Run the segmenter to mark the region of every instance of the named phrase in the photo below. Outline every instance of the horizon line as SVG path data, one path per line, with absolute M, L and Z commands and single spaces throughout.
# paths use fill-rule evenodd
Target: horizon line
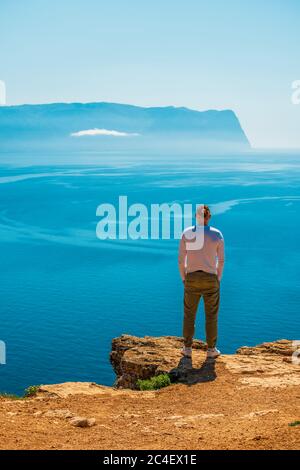
M 154 108 L 164 108 L 185 109 L 190 111 L 199 112 L 210 112 L 208 111 L 219 112 L 229 111 L 237 115 L 233 108 L 204 108 L 200 109 L 188 107 L 183 105 L 174 105 L 170 104 L 166 105 L 144 105 L 134 104 L 126 102 L 106 101 L 52 101 L 50 102 L 44 102 L 32 103 L 28 102 L 13 104 L 0 104 L 0 108 L 4 108 L 22 106 L 40 106 L 45 105 L 68 104 L 108 104 L 129 106 L 139 108 L 143 108 L 147 109 Z

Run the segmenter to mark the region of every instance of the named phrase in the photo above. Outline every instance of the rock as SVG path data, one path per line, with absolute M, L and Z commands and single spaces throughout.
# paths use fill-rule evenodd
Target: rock
M 240 379 L 241 384 L 246 386 L 268 388 L 285 388 L 289 386 L 300 386 L 300 370 L 291 370 L 289 374 L 280 374 L 280 366 L 278 363 L 277 375 L 272 376 L 263 378 L 257 377 L 244 378 Z
M 218 413 L 210 413 L 208 414 L 204 414 L 188 415 L 184 416 L 178 415 L 179 416 L 175 415 L 169 417 L 165 417 L 166 420 L 173 420 L 178 422 L 182 420 L 187 421 L 195 421 L 205 419 L 205 420 L 213 418 L 223 418 L 224 416 L 224 414 Z
M 70 418 L 70 423 L 72 426 L 79 427 L 91 427 L 95 425 L 96 421 L 96 419 L 94 418 L 88 418 L 76 416 L 71 419 Z
M 82 395 L 80 394 L 89 395 L 102 395 L 111 391 L 111 387 L 100 385 L 93 382 L 66 382 L 61 384 L 41 385 L 39 388 L 39 394 L 44 400 L 45 396 L 51 398 L 65 398 L 71 395 Z
M 50 410 L 44 413 L 45 418 L 46 417 L 53 418 L 57 418 L 66 419 L 71 418 L 75 415 L 68 409 L 57 409 L 55 410 Z
M 183 422 L 175 422 L 175 427 L 180 428 L 189 429 L 193 429 L 196 427 L 193 424 L 185 421 L 181 421 Z
M 70 424 L 76 427 L 89 427 L 94 426 L 96 422 L 96 418 L 88 418 L 84 417 L 76 416 L 68 409 L 57 409 L 55 410 L 50 410 L 43 414 L 44 417 L 53 418 L 57 418 L 69 420 Z M 54 421 L 52 422 L 56 423 L 58 422 Z
M 255 418 L 271 414 L 276 413 L 280 412 L 279 411 L 278 409 L 268 409 L 270 410 L 265 410 L 250 412 L 250 413 L 245 415 L 240 418 L 242 419 L 248 419 Z
M 208 414 L 188 415 L 178 419 L 179 420 L 174 420 L 174 425 L 178 427 L 192 426 L 197 424 L 198 421 L 205 420 L 217 419 L 224 418 L 224 414 L 218 413 L 219 414 L 210 413 Z
M 110 360 L 117 376 L 115 386 L 119 388 L 124 388 L 137 389 L 137 379 L 148 379 L 156 375 L 166 373 L 170 373 L 174 380 L 180 381 L 186 373 L 187 367 L 182 367 L 182 362 L 186 362 L 185 366 L 188 365 L 188 361 L 180 355 L 183 344 L 182 338 L 173 336 L 155 337 L 146 336 L 141 338 L 129 335 L 123 335 L 112 340 L 112 351 L 110 355 Z M 204 352 L 207 348 L 205 343 L 199 340 L 195 340 L 193 346 L 194 352 L 204 355 Z
M 146 399 L 154 399 L 156 396 L 154 391 L 146 391 L 141 394 L 136 391 L 128 389 L 118 389 L 114 387 L 101 385 L 91 382 L 65 382 L 65 383 L 46 385 L 42 385 L 39 390 L 40 396 L 33 399 L 36 400 L 43 400 L 43 402 L 51 400 L 52 402 L 58 399 L 67 399 L 68 397 L 80 395 L 89 396 L 97 396 L 108 400 L 120 396 L 125 396 L 143 400 Z
M 240 375 L 239 381 L 244 386 L 280 387 L 300 384 L 300 368 L 289 360 L 294 352 L 291 340 L 280 340 L 263 344 L 253 347 L 241 347 L 236 354 L 222 355 L 215 361 L 206 361 L 206 343 L 195 339 L 193 346 L 193 359 L 181 357 L 182 338 L 173 336 L 157 337 L 139 337 L 127 335 L 123 335 L 112 340 L 112 351 L 110 355 L 110 360 L 117 376 L 115 387 L 122 388 L 137 389 L 137 379 L 148 379 L 159 374 L 168 373 L 172 382 L 179 382 L 191 385 L 215 380 L 216 376 L 215 368 L 216 364 L 223 365 L 232 373 Z
M 158 436 L 159 432 L 157 431 L 155 431 L 153 426 L 146 426 L 141 429 L 141 432 L 148 434 L 148 433 L 152 435 L 155 434 L 157 434 Z
M 272 342 L 268 342 L 252 347 L 243 346 L 236 351 L 236 354 L 247 355 L 255 355 L 268 354 L 284 356 L 289 356 L 291 357 L 295 349 L 292 344 L 294 341 L 283 339 Z

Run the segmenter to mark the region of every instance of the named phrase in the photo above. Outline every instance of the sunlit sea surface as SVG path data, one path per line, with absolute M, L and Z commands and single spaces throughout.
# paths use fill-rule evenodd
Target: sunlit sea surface
M 236 156 L 193 156 L 88 154 L 58 155 L 1 155 L 0 160 L 0 216 L 1 270 L 0 291 L 1 307 L 0 339 L 6 343 L 6 365 L 0 365 L 0 391 L 21 394 L 28 385 L 69 381 L 91 381 L 111 385 L 115 378 L 109 359 L 112 338 L 125 333 L 136 335 L 181 335 L 183 290 L 177 267 L 178 240 L 119 240 L 101 241 L 96 236 L 96 207 L 103 202 L 118 206 L 119 195 L 128 195 L 128 204 L 143 203 L 150 209 L 151 203 L 208 203 L 214 215 L 210 224 L 223 231 L 226 247 L 226 262 L 221 288 L 221 304 L 219 320 L 219 346 L 223 353 L 233 353 L 238 347 L 283 338 L 300 339 L 300 269 L 299 239 L 300 227 L 300 155 L 254 153 Z M 203 304 L 201 302 L 197 318 L 196 337 L 202 339 L 204 332 Z

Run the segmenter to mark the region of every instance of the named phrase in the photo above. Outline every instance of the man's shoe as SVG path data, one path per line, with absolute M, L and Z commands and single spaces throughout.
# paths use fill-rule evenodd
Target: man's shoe
M 207 353 L 207 358 L 210 359 L 214 359 L 218 357 L 219 355 L 220 357 L 221 352 L 216 348 L 208 348 Z
M 181 354 L 186 357 L 191 357 L 192 355 L 192 348 L 190 347 L 186 347 L 184 346 L 181 351 Z

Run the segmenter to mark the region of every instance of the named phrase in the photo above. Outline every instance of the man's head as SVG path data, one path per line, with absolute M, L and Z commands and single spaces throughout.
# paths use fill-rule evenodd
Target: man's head
M 201 205 L 197 207 L 196 214 L 196 220 L 199 225 L 207 225 L 211 217 L 211 213 L 209 207 L 206 205 Z

